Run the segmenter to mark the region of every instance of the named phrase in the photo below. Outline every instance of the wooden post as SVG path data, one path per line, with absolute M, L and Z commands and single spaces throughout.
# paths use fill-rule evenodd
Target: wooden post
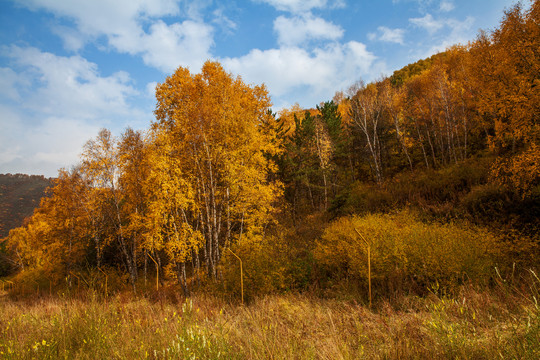
M 226 248 L 239 260 L 240 266 L 240 271 L 241 293 L 241 297 L 242 305 L 244 305 L 244 301 L 243 282 L 243 269 L 242 262 L 241 258 L 237 255 L 229 248 Z
M 156 266 L 156 291 L 158 291 L 159 287 L 159 268 L 158 264 L 154 258 L 149 254 L 148 255 L 155 264 Z
M 356 233 L 357 233 L 364 242 L 365 243 L 367 248 L 368 266 L 368 281 L 369 301 L 369 306 L 371 309 L 372 304 L 372 300 L 371 281 L 371 273 L 370 254 L 370 245 L 369 243 L 357 229 L 355 228 Z

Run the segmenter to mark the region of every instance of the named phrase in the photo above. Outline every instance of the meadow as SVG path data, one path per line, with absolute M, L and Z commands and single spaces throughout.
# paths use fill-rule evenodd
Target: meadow
M 187 299 L 166 288 L 148 295 L 136 297 L 127 292 L 105 297 L 91 290 L 75 294 L 14 298 L 4 293 L 0 300 L 0 358 L 5 359 L 296 359 L 534 359 L 540 358 L 540 281 L 534 271 L 527 271 L 517 283 L 502 278 L 490 289 L 463 285 L 452 296 L 434 288 L 424 297 L 402 295 L 392 299 L 375 299 L 371 309 L 364 299 L 356 299 L 351 296 L 323 298 L 309 294 L 279 294 L 254 298 L 245 305 L 218 296 L 200 294 Z

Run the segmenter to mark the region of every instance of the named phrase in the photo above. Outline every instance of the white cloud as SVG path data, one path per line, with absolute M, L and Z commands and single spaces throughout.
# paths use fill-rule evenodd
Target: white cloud
M 426 14 L 424 17 L 420 18 L 410 18 L 409 21 L 410 22 L 414 25 L 421 28 L 425 29 L 428 33 L 433 34 L 439 30 L 444 26 L 444 21 L 441 21 L 435 20 L 431 14 Z
M 297 47 L 286 47 L 277 49 L 263 50 L 255 49 L 243 57 L 222 59 L 225 68 L 234 73 L 242 73 L 243 79 L 250 83 L 265 83 L 272 95 L 273 100 L 279 104 L 284 103 L 287 96 L 295 92 L 295 99 L 304 106 L 313 106 L 321 101 L 330 99 L 335 91 L 348 86 L 361 76 L 369 77 L 377 70 L 382 70 L 382 65 L 376 62 L 376 56 L 367 50 L 365 45 L 358 42 L 352 41 L 344 44 L 333 43 L 324 48 L 317 48 L 310 52 Z M 298 89 L 303 91 L 298 94 Z
M 68 167 L 79 162 L 83 144 L 96 135 L 99 130 L 100 126 L 96 124 L 81 122 L 71 119 L 51 117 L 45 120 L 41 125 L 31 131 L 27 139 L 34 144 L 35 153 L 29 157 L 31 162 L 38 164 L 46 164 L 57 170 L 61 167 Z M 62 138 L 62 142 L 57 140 Z
M 452 1 L 444 0 L 442 0 L 440 4 L 439 10 L 443 12 L 449 12 L 453 10 L 454 10 L 455 6 L 453 2 Z
M 134 55 L 141 55 L 146 64 L 157 68 L 165 72 L 170 72 L 180 65 L 198 69 L 206 59 L 210 57 L 209 51 L 213 43 L 213 34 L 212 27 L 197 19 L 199 13 L 204 2 L 189 3 L 185 7 L 185 15 L 194 19 L 167 24 L 157 18 L 165 16 L 176 16 L 181 15 L 177 0 L 154 0 L 150 1 L 140 0 L 94 0 L 90 1 L 80 0 L 74 1 L 38 0 L 22 0 L 22 4 L 32 9 L 44 9 L 53 13 L 58 16 L 65 17 L 74 21 L 77 29 L 66 32 L 62 31 L 61 35 L 66 49 L 74 51 L 81 49 L 84 43 L 104 36 L 107 40 L 109 45 L 117 51 Z M 58 28 L 55 33 L 61 33 Z
M 0 126 L 3 130 L 0 135 L 0 172 L 19 172 L 55 176 L 57 168 L 69 166 L 75 163 L 85 141 L 94 136 L 100 127 L 111 127 L 115 131 L 126 126 L 128 121 L 133 127 L 150 117 L 130 104 L 131 98 L 139 95 L 133 86 L 129 75 L 125 72 L 118 72 L 108 76 L 101 76 L 96 65 L 79 56 L 64 57 L 41 51 L 33 47 L 24 48 L 12 46 L 2 48 L 2 56 L 10 60 L 11 68 L 3 68 L 0 72 L 0 84 L 8 84 L 11 92 L 16 91 L 17 96 L 11 96 L 12 101 L 6 101 L 10 97 L 0 97 Z
M 227 17 L 224 13 L 224 9 L 222 8 L 218 8 L 212 12 L 213 17 L 212 22 L 222 28 L 225 32 L 230 33 L 237 29 L 237 25 L 234 21 Z
M 22 148 L 19 138 L 22 134 L 18 131 L 22 122 L 20 115 L 11 107 L 0 103 L 0 124 L 2 128 L 0 132 L 0 173 L 12 172 L 8 166 L 6 166 L 4 171 L 4 165 L 15 162 L 20 157 L 20 153 Z
M 394 43 L 403 44 L 405 39 L 403 39 L 405 31 L 402 29 L 391 29 L 385 26 L 381 26 L 377 28 L 378 33 L 368 33 L 368 39 L 372 41 L 377 40 Z
M 466 44 L 470 39 L 474 37 L 473 26 L 476 20 L 472 17 L 468 17 L 462 21 L 456 19 L 450 18 L 440 20 L 441 27 L 446 31 L 440 31 L 435 35 L 432 38 L 430 42 L 426 44 L 425 42 L 418 46 L 418 50 L 414 55 L 415 58 L 426 58 L 436 53 L 441 52 L 454 45 L 459 44 Z
M 0 173 L 20 173 L 44 175 L 48 177 L 55 177 L 59 168 L 68 168 L 78 163 L 83 144 L 92 137 L 96 135 L 99 130 L 100 126 L 89 123 L 76 121 L 69 119 L 52 117 L 44 119 L 42 123 L 32 127 L 24 126 L 24 120 L 17 114 L 2 118 L 12 124 L 8 133 L 4 132 L 0 133 Z
M 205 12 L 210 5 L 212 5 L 213 0 L 172 0 L 173 3 L 177 3 L 180 7 L 180 14 L 184 15 L 190 19 L 200 21 L 203 19 Z
M 468 42 L 471 37 L 471 30 L 475 20 L 473 17 L 467 17 L 465 20 L 461 21 L 454 19 L 447 19 L 445 23 L 451 30 L 451 32 L 437 43 L 431 47 L 428 51 L 429 56 L 435 53 L 444 51 L 448 48 L 454 45 L 459 44 L 464 44 Z
M 403 44 L 404 29 L 392 29 L 382 26 L 377 29 L 381 32 L 381 34 L 379 38 L 381 41 L 391 42 L 396 43 Z
M 154 81 L 155 82 L 151 82 L 147 83 L 146 88 L 146 95 L 151 98 L 154 99 L 155 97 L 156 88 L 158 83 Z
M 56 25 L 51 29 L 53 33 L 60 37 L 63 41 L 65 49 L 73 52 L 77 52 L 83 48 L 86 42 L 86 37 L 77 30 L 73 28 L 65 26 Z
M 38 84 L 42 86 L 33 85 L 19 90 L 25 92 L 26 97 L 24 103 L 24 107 L 44 113 L 86 119 L 95 117 L 97 111 L 101 114 L 127 114 L 130 110 L 126 103 L 126 97 L 136 94 L 128 74 L 124 72 L 117 72 L 108 77 L 100 77 L 96 65 L 79 56 L 64 57 L 44 52 L 32 47 L 24 48 L 13 46 L 2 49 L 4 55 L 14 61 L 16 65 L 25 69 L 19 74 L 20 82 L 24 81 L 28 84 Z
M 266 3 L 274 7 L 280 11 L 285 11 L 298 14 L 308 12 L 316 8 L 320 9 L 327 8 L 340 8 L 346 6 L 343 0 L 279 0 L 256 0 L 254 1 Z
M 180 11 L 176 0 L 117 0 L 113 1 L 107 0 L 94 0 L 90 1 L 82 0 L 61 1 L 53 0 L 21 0 L 20 3 L 32 9 L 44 9 L 57 15 L 74 19 L 78 27 L 83 33 L 103 35 L 110 34 L 117 34 L 122 32 L 126 29 L 137 29 L 139 20 L 148 20 L 152 18 L 164 16 L 178 15 Z
M 8 68 L 0 68 L 0 96 L 12 100 L 20 100 L 20 95 L 17 89 L 17 86 L 20 81 L 19 77 L 12 69 Z
M 171 25 L 167 25 L 163 21 L 159 20 L 151 26 L 148 33 L 143 34 L 138 38 L 131 42 L 125 42 L 126 38 L 120 37 L 111 39 L 111 43 L 119 50 L 132 54 L 141 54 L 144 62 L 149 65 L 159 69 L 166 73 L 173 72 L 179 65 L 190 67 L 192 71 L 198 71 L 204 62 L 211 57 L 209 50 L 213 44 L 212 35 L 212 27 L 205 24 L 187 20 L 182 23 L 175 23 Z
M 396 4 L 399 3 L 415 3 L 418 5 L 418 9 L 421 13 L 425 13 L 430 10 L 433 11 L 447 12 L 451 11 L 455 9 L 454 0 L 396 0 L 392 0 L 392 3 Z
M 336 40 L 341 38 L 344 32 L 342 28 L 319 17 L 316 17 L 309 13 L 307 15 L 288 18 L 284 16 L 280 16 L 274 20 L 274 29 L 278 36 L 278 43 L 283 46 L 290 46 L 299 45 L 311 40 Z

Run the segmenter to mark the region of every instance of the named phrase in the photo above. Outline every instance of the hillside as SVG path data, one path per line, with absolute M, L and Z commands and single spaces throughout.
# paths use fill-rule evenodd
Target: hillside
M 51 179 L 48 179 L 43 176 L 16 174 L 0 174 L 0 238 L 7 237 L 9 230 L 22 225 L 25 218 L 31 216 L 35 208 L 39 206 L 40 200 L 45 194 L 45 189 L 51 185 Z

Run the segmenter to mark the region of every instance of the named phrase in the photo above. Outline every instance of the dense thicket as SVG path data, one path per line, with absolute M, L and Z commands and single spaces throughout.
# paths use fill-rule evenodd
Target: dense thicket
M 219 284 L 222 289 L 237 293 L 240 257 L 249 294 L 282 289 L 333 288 L 345 280 L 361 288 L 366 284 L 366 243 L 372 249 L 375 292 L 390 293 L 399 290 L 420 291 L 434 283 L 450 286 L 469 280 L 488 283 L 496 267 L 501 272 L 508 264 L 534 265 L 538 247 L 538 225 L 540 190 L 539 120 L 540 116 L 540 1 L 535 1 L 525 11 L 519 4 L 507 11 L 498 30 L 482 34 L 468 46 L 455 46 L 442 53 L 401 69 L 391 77 L 367 84 L 360 81 L 344 93 L 307 111 L 296 106 L 273 115 L 265 87 L 249 86 L 224 71 L 218 63 L 208 62 L 196 76 L 181 67 L 156 88 L 156 120 L 145 134 L 129 129 L 117 140 L 105 129 L 85 145 L 80 167 L 60 173 L 50 193 L 25 226 L 11 231 L 8 240 L 12 258 L 25 272 L 38 269 L 48 277 L 70 282 L 75 273 L 115 271 L 125 275 L 135 291 L 151 267 L 178 281 L 186 294 L 201 283 Z

